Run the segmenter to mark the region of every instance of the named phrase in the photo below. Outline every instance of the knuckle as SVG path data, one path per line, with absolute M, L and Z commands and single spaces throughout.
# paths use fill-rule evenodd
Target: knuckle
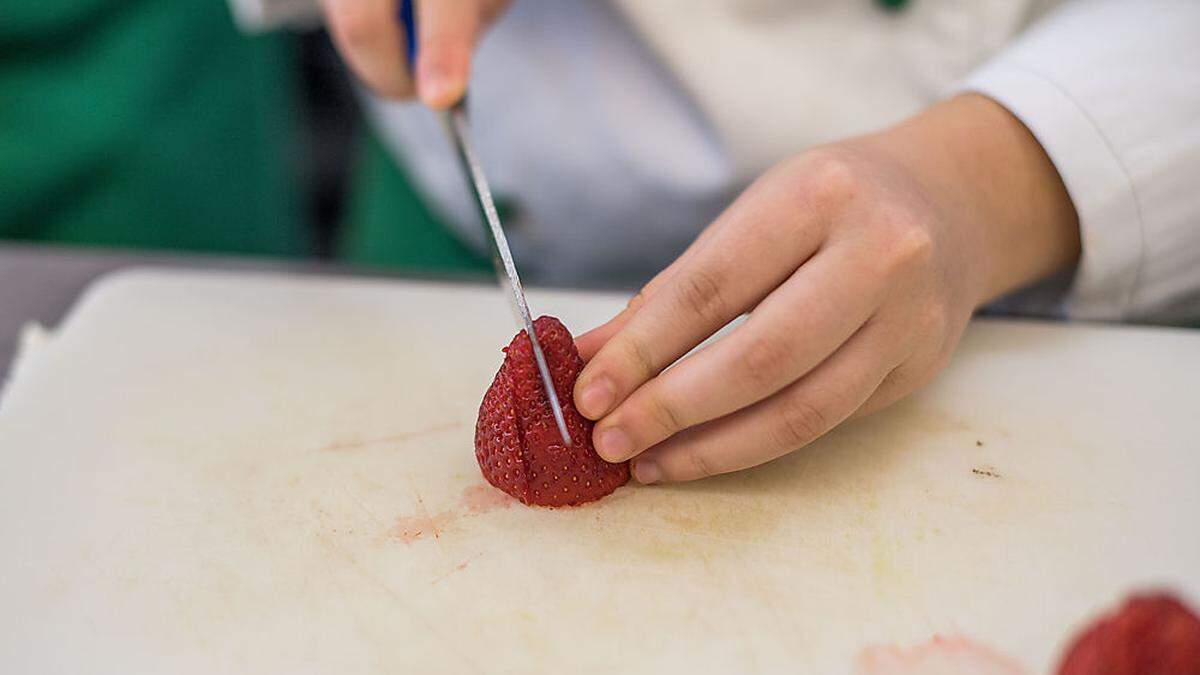
M 929 264 L 933 255 L 934 243 L 931 233 L 917 217 L 906 211 L 891 213 L 884 218 L 882 243 L 884 256 L 891 269 L 900 270 L 919 268 Z
M 872 398 L 876 398 L 889 399 L 889 397 L 896 396 L 895 392 L 903 389 L 904 383 L 907 378 L 901 366 L 894 368 L 884 377 Z
M 861 178 L 855 163 L 848 157 L 838 152 L 826 149 L 814 151 L 808 160 L 804 171 L 807 192 L 819 201 L 834 204 L 841 204 L 852 200 L 860 190 Z
M 895 401 L 919 389 L 930 381 L 936 373 L 936 369 L 923 367 L 918 364 L 910 362 L 902 365 L 893 370 L 885 379 L 886 389 L 881 386 L 881 390 L 887 392 L 889 401 Z
M 622 342 L 623 360 L 632 366 L 639 381 L 647 379 L 656 375 L 659 369 L 657 362 L 648 344 L 644 341 L 635 337 L 629 337 Z
M 690 448 L 683 453 L 688 467 L 689 467 L 693 477 L 699 479 L 711 477 L 718 474 L 713 467 L 702 451 L 697 448 Z
M 686 428 L 685 419 L 677 407 L 660 395 L 654 394 L 648 396 L 647 404 L 651 417 L 663 433 L 662 436 L 668 436 Z
M 457 34 L 428 31 L 418 36 L 419 47 L 422 54 L 427 54 L 429 59 L 447 62 L 458 58 L 463 50 L 463 37 Z
M 771 335 L 760 335 L 749 339 L 739 354 L 739 367 L 750 386 L 757 391 L 774 390 L 782 373 L 786 372 L 784 366 L 790 357 L 791 349 L 785 340 Z
M 676 288 L 679 302 L 685 311 L 689 311 L 707 320 L 718 319 L 724 314 L 725 303 L 722 294 L 723 283 L 719 274 L 707 269 L 697 269 L 682 275 Z
M 782 446 L 793 450 L 808 444 L 825 432 L 830 427 L 828 417 L 820 408 L 814 405 L 802 396 L 792 396 L 785 399 L 782 414 L 782 419 L 778 431 L 778 439 Z
M 329 10 L 329 19 L 335 34 L 348 50 L 358 50 L 366 46 L 371 45 L 378 41 L 381 23 L 374 10 L 374 3 L 348 2 L 334 4 Z
M 388 80 L 384 78 L 375 76 L 363 80 L 372 90 L 383 97 L 397 99 L 405 99 L 410 98 L 415 95 L 415 88 L 411 81 L 406 78 L 395 80 Z
M 626 303 L 626 310 L 631 312 L 636 311 L 645 305 L 649 289 L 649 285 L 641 290 Z

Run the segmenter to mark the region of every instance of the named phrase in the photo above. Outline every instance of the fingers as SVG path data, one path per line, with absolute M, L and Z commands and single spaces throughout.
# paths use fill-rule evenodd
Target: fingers
M 576 404 L 581 413 L 594 420 L 603 416 L 642 384 L 760 300 L 785 280 L 817 247 L 824 235 L 823 226 L 808 214 L 788 213 L 797 221 L 783 224 L 769 206 L 778 204 L 783 197 L 768 194 L 781 189 L 776 180 L 756 189 L 752 187 L 719 219 L 737 227 L 721 226 L 630 315 L 622 327 L 601 347 L 582 372 L 576 387 Z
M 458 101 L 465 92 L 470 73 L 471 57 L 482 29 L 506 3 L 498 0 L 418 0 L 415 7 L 418 44 L 415 83 L 409 72 L 406 40 L 398 17 L 397 0 L 322 0 L 329 27 L 339 50 L 355 74 L 376 93 L 391 98 L 408 98 L 417 94 L 425 105 L 438 109 L 446 108 Z
M 891 371 L 872 395 L 852 416 L 855 419 L 872 414 L 889 406 L 929 383 L 943 368 L 949 357 L 949 353 L 915 356 Z
M 408 73 L 406 63 L 406 42 L 398 20 L 395 0 L 321 0 L 332 37 L 350 68 L 365 85 L 381 95 L 392 98 L 410 98 L 414 92 L 413 82 Z
M 456 103 L 465 92 L 470 72 L 470 60 L 484 20 L 482 3 L 478 0 L 424 0 L 417 3 L 418 52 L 416 69 L 419 95 L 422 102 L 431 108 L 444 109 Z
M 885 290 L 878 278 L 861 272 L 869 263 L 855 246 L 833 247 L 816 255 L 756 308 L 747 321 L 725 338 L 696 353 L 639 388 L 598 424 L 593 432 L 597 452 L 608 461 L 623 461 L 688 427 L 727 415 L 770 396 L 809 372 L 845 342 L 868 320 L 880 303 Z
M 688 430 L 650 449 L 633 461 L 633 475 L 638 482 L 687 481 L 756 466 L 807 445 L 847 418 L 870 397 L 898 359 L 897 349 L 869 322 L 837 351 L 806 376 L 769 398 L 733 414 Z
M 636 294 L 618 314 L 605 323 L 583 334 L 576 339 L 576 343 L 583 359 L 588 362 L 611 337 L 627 324 L 629 320 L 644 303 L 646 298 L 653 294 L 662 283 L 674 273 L 680 263 L 681 257 L 661 271 Z
M 911 380 L 915 369 L 909 365 L 905 364 L 888 373 L 871 397 L 850 416 L 855 419 L 866 416 L 883 409 L 896 402 L 916 388 L 909 388 L 906 383 Z
M 646 299 L 658 291 L 695 253 L 717 228 L 714 222 L 704 229 L 682 254 L 653 278 L 632 298 L 624 309 L 613 318 L 576 339 L 577 346 L 585 361 L 589 361 L 609 339 L 625 326 L 633 315 L 644 303 Z
M 577 346 L 584 360 L 589 361 L 603 346 L 608 340 L 627 324 L 630 318 L 644 305 L 645 299 L 654 294 L 662 284 L 675 273 L 692 249 L 688 248 L 683 255 L 661 271 L 636 294 L 622 311 L 605 323 L 587 332 L 576 339 Z

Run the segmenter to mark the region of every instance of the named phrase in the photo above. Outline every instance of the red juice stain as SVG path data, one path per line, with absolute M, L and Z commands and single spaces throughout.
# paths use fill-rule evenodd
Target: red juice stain
M 389 532 L 390 536 L 400 540 L 407 544 L 411 543 L 423 537 L 430 536 L 437 538 L 447 525 L 456 520 L 457 516 L 451 512 L 445 511 L 431 515 L 407 516 L 398 517 Z
M 516 503 L 515 499 L 507 494 L 487 484 L 477 484 L 466 488 L 463 492 L 461 500 L 463 506 L 472 514 L 480 514 L 499 509 L 507 508 Z
M 448 525 L 464 517 L 477 516 L 493 511 L 510 507 L 517 500 L 487 484 L 477 484 L 464 489 L 460 501 L 460 508 L 438 512 L 433 514 L 405 515 L 396 518 L 388 533 L 391 538 L 398 539 L 409 544 L 426 537 L 438 538 Z

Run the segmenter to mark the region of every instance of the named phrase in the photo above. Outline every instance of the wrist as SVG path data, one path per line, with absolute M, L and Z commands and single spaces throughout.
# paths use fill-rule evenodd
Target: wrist
M 1006 109 L 983 95 L 965 94 L 936 105 L 881 135 L 888 136 L 899 159 L 909 165 L 944 213 L 950 227 L 957 230 L 970 268 L 972 302 L 977 306 L 1076 264 L 1080 251 L 1078 216 L 1056 168 L 1031 132 Z

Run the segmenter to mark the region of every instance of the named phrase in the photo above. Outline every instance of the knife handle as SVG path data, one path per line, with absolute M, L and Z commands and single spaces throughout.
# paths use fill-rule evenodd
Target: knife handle
M 398 17 L 405 35 L 407 49 L 406 53 L 407 59 L 407 66 L 410 76 L 415 76 L 415 65 L 417 53 L 417 43 L 414 13 L 413 0 L 401 0 L 398 13 Z

